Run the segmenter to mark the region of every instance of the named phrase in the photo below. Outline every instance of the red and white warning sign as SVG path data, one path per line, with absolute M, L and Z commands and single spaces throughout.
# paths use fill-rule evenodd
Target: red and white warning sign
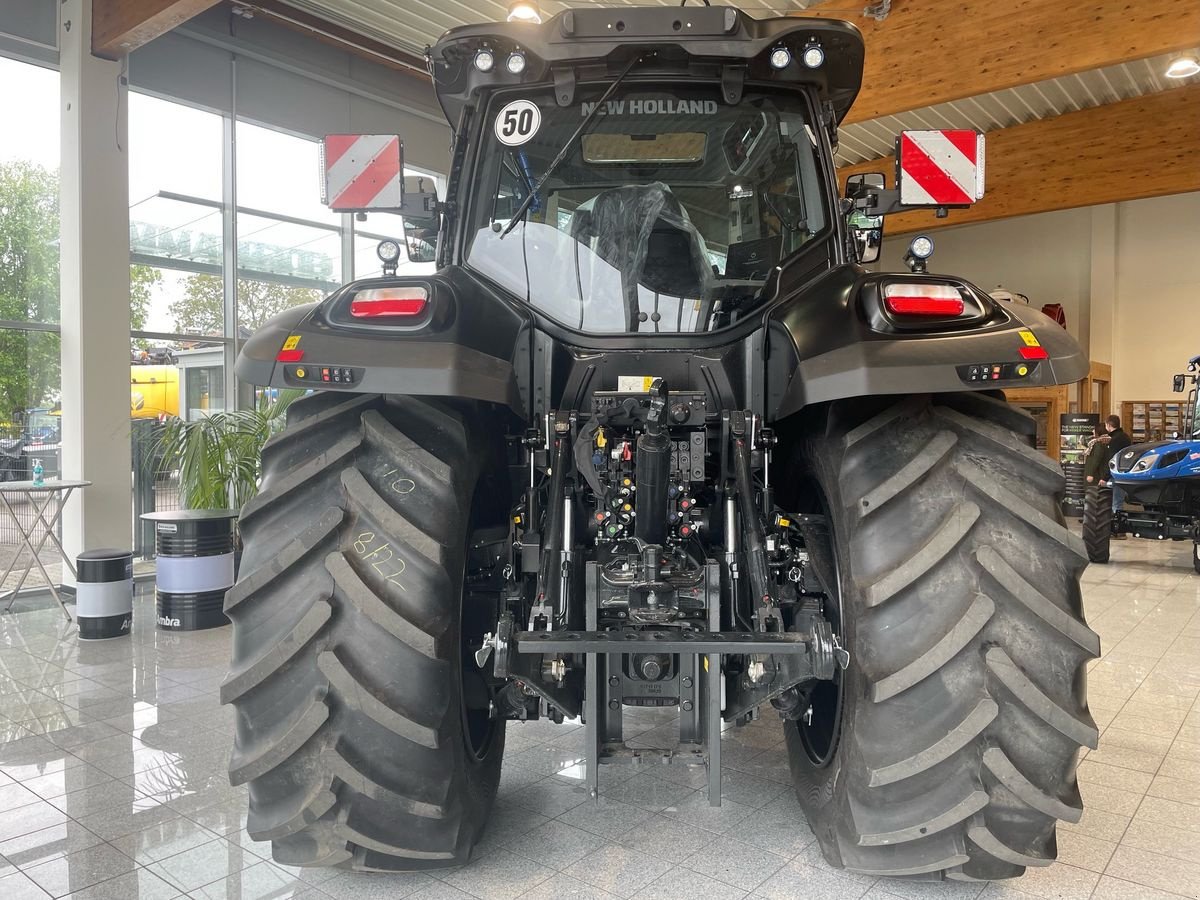
M 399 209 L 402 204 L 402 143 L 397 135 L 362 135 L 334 134 L 325 136 L 322 148 L 324 178 L 322 200 L 332 210 L 345 212 L 375 209 Z
M 984 135 L 972 130 L 923 130 L 902 132 L 899 141 L 899 165 L 900 169 L 899 200 L 902 205 L 959 206 L 972 204 L 984 195 Z

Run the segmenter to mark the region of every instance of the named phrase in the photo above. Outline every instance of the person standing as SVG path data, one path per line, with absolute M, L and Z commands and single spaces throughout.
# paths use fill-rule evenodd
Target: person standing
M 1122 507 L 1124 500 L 1124 492 L 1118 484 L 1107 477 L 1109 469 L 1108 462 L 1115 457 L 1122 451 L 1131 445 L 1132 441 L 1122 427 L 1120 418 L 1115 415 L 1109 415 L 1105 421 L 1105 427 L 1109 437 L 1108 450 L 1108 457 L 1104 463 L 1103 469 L 1107 481 L 1101 482 L 1102 486 L 1112 487 L 1112 507 L 1114 514 Z
M 1099 487 L 1106 479 L 1108 462 L 1110 457 L 1109 446 L 1111 438 L 1103 426 L 1097 424 L 1094 429 L 1092 438 L 1088 442 L 1085 454 L 1084 473 L 1087 486 L 1094 488 Z

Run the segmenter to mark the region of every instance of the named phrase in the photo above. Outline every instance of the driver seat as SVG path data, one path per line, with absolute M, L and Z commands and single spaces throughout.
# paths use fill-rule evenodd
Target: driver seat
M 700 300 L 700 314 L 696 322 L 706 322 L 712 271 L 701 236 L 667 186 L 661 183 L 614 188 L 597 195 L 590 210 L 579 210 L 573 218 L 571 232 L 575 239 L 592 247 L 597 255 L 620 273 L 625 304 L 627 330 L 633 331 L 657 313 L 658 294 L 678 300 L 681 321 L 684 300 Z M 655 293 L 655 313 L 643 312 L 640 307 L 639 286 Z M 660 330 L 657 319 L 653 330 Z

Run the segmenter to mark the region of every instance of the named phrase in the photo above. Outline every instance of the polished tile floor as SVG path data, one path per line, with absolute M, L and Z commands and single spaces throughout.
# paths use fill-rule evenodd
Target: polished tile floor
M 245 792 L 224 778 L 231 741 L 231 712 L 217 703 L 228 652 L 229 629 L 180 635 L 155 632 L 150 599 L 139 598 L 134 636 L 114 642 L 80 643 L 57 609 L 20 601 L 14 614 L 0 620 L 0 900 L 70 896 L 92 900 L 195 898 L 484 898 L 865 898 L 887 900 L 897 897 L 1200 898 L 1200 576 L 1191 574 L 1190 547 L 1132 540 L 1114 545 L 1114 564 L 1086 572 L 1085 600 L 1090 623 L 1101 635 L 1105 652 L 1090 674 L 1091 709 L 1103 730 L 1099 750 L 1087 754 L 1078 772 L 1088 809 L 1080 823 L 1060 829 L 1060 863 L 1005 884 L 933 884 L 879 880 L 832 871 L 822 860 L 790 790 L 779 725 L 768 718 L 726 736 L 726 800 L 719 810 L 710 809 L 697 789 L 703 777 L 667 767 L 639 773 L 605 768 L 603 803 L 588 803 L 581 787 L 582 728 L 538 723 L 512 728 L 498 805 L 475 862 L 459 871 L 385 876 L 288 868 L 269 861 L 269 847 L 244 838 Z M 652 744 L 663 719 L 641 715 L 642 739 Z

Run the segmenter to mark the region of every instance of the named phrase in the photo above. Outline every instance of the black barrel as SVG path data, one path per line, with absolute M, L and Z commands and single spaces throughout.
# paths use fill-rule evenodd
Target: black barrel
M 76 614 L 80 640 L 100 640 L 126 636 L 130 633 L 132 621 L 133 577 L 132 551 L 116 549 L 98 549 L 81 553 L 76 560 L 77 579 L 76 588 Z
M 159 629 L 182 631 L 200 630 L 226 625 L 229 621 L 223 611 L 225 593 L 234 582 L 234 522 L 238 513 L 233 510 L 184 510 L 143 514 L 143 518 L 155 523 L 157 565 L 156 582 L 157 621 Z

